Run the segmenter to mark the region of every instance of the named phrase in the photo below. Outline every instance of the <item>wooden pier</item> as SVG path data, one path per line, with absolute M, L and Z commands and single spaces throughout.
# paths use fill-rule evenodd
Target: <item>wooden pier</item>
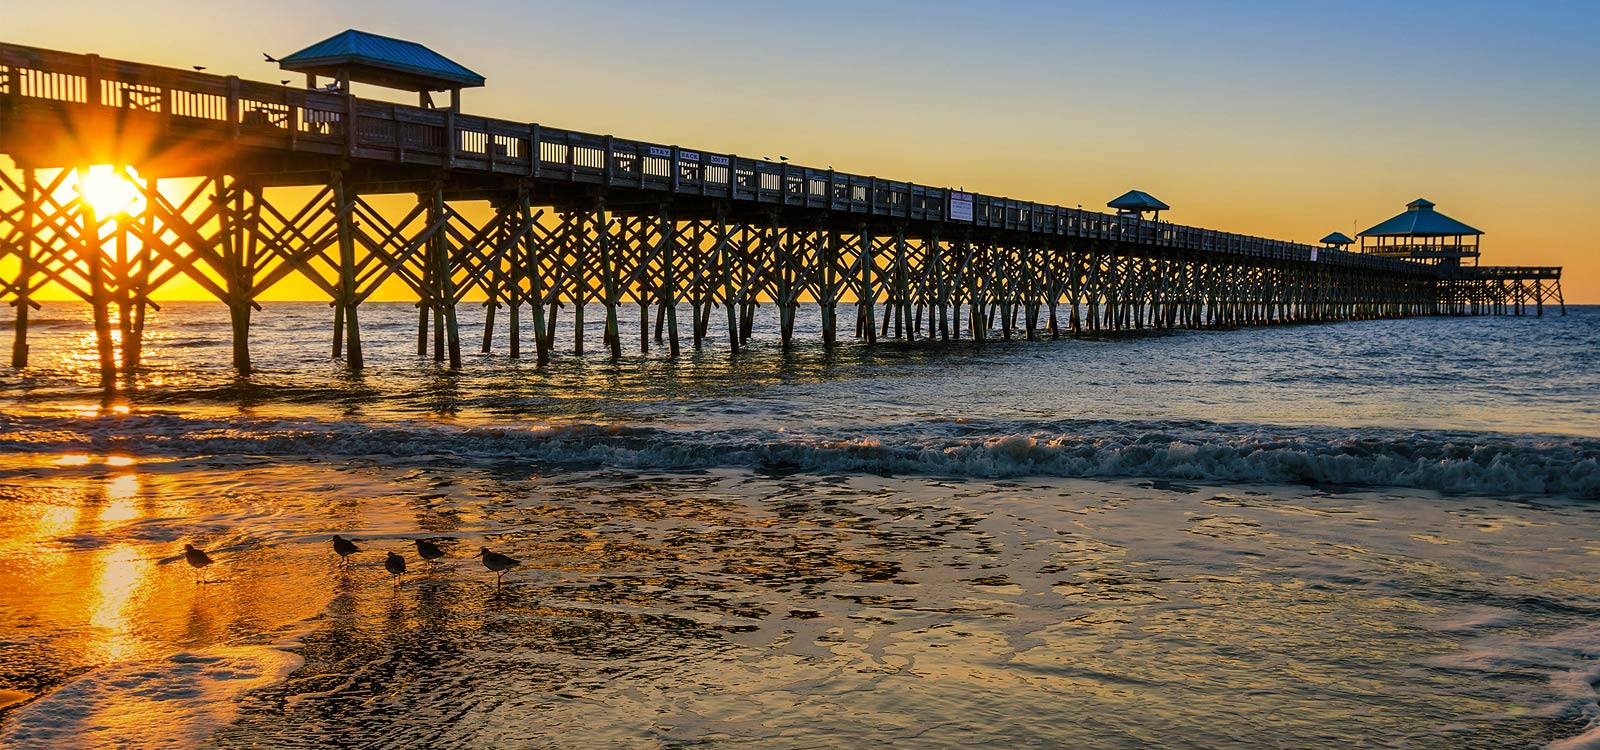
M 728 351 L 747 344 L 756 314 L 777 315 L 784 347 L 794 343 L 796 309 L 818 304 L 826 345 L 848 335 L 865 341 L 1035 339 L 1147 328 L 1227 326 L 1448 314 L 1542 313 L 1547 302 L 1563 308 L 1559 268 L 1452 267 L 1196 228 L 690 148 L 572 131 L 328 92 L 0 43 L 0 149 L 17 167 L 0 171 L 0 262 L 11 256 L 15 276 L 0 279 L 0 296 L 17 308 L 12 366 L 27 364 L 28 312 L 46 284 L 68 290 L 93 306 L 104 386 L 138 369 L 144 317 L 166 283 L 183 276 L 231 310 L 234 366 L 250 372 L 249 325 L 262 293 L 293 275 L 307 280 L 331 301 L 331 355 L 362 368 L 361 306 L 381 285 L 398 280 L 415 292 L 418 310 L 417 353 L 459 366 L 463 344 L 454 311 L 469 296 L 487 300 L 483 350 L 498 324 L 509 330 L 509 356 L 550 360 L 559 325 L 574 325 L 573 350 L 584 354 L 584 306 L 597 302 L 607 316 L 601 350 L 618 359 L 627 346 L 618 306 L 637 306 L 639 349 L 707 346 L 713 316 L 724 318 Z M 92 165 L 108 165 L 97 178 L 123 185 L 139 209 L 104 216 L 80 193 Z

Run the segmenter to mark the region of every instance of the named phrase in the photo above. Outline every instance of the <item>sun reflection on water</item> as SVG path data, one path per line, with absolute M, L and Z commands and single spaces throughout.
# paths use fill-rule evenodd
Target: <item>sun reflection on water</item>
M 95 562 L 98 572 L 91 590 L 91 598 L 88 608 L 90 625 L 105 631 L 102 639 L 96 644 L 104 660 L 112 662 L 119 662 L 135 656 L 138 650 L 138 639 L 134 632 L 136 624 L 130 615 L 140 592 L 145 585 L 155 561 L 140 555 L 137 547 L 126 542 L 116 544 L 97 557 Z
M 131 520 L 141 515 L 138 503 L 141 485 L 138 474 L 125 474 L 116 477 L 107 482 L 105 491 L 108 502 L 101 512 L 99 518 L 102 522 L 119 522 Z

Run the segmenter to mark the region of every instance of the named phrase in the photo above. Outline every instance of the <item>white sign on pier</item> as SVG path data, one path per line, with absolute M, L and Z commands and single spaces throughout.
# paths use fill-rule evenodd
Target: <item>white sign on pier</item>
M 973 194 L 962 192 L 950 191 L 949 196 L 949 205 L 947 214 L 948 220 L 970 222 L 974 220 Z

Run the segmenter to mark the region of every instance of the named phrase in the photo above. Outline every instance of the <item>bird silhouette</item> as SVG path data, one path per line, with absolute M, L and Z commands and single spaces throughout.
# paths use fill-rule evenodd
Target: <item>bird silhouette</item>
M 347 558 L 351 555 L 362 551 L 355 544 L 339 535 L 332 536 L 332 546 L 335 552 L 340 556 L 341 564 L 345 563 Z
M 429 561 L 434 561 L 445 556 L 446 552 L 434 543 L 424 539 L 415 539 L 415 545 L 419 555 L 423 559 Z
M 279 84 L 286 86 L 291 82 L 290 79 L 281 79 Z
M 196 71 L 202 71 L 206 70 L 206 66 L 194 65 L 196 66 L 190 66 Z
M 789 162 L 789 157 L 780 155 L 779 159 L 783 162 Z
M 276 63 L 280 61 L 269 54 L 263 53 L 264 58 L 266 63 Z
M 520 565 L 519 561 L 505 555 L 491 551 L 483 546 L 477 556 L 482 558 L 484 566 L 489 570 L 497 574 L 497 589 L 501 584 L 504 572 Z
M 406 571 L 406 563 L 403 557 L 392 551 L 388 551 L 385 562 L 385 568 L 394 578 L 395 586 L 399 585 L 400 578 Z
M 185 544 L 184 549 L 186 563 L 196 570 L 196 583 L 201 583 L 201 570 L 214 562 L 212 558 L 205 552 L 195 547 L 191 544 Z

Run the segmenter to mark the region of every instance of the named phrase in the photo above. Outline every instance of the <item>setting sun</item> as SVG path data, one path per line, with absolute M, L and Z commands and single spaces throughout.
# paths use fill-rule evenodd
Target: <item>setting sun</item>
M 111 165 L 95 165 L 80 174 L 76 187 L 77 192 L 89 205 L 98 217 L 104 219 L 122 216 L 137 216 L 144 210 L 146 200 L 140 188 L 137 171 L 131 166 L 126 167 L 126 172 L 121 172 Z

